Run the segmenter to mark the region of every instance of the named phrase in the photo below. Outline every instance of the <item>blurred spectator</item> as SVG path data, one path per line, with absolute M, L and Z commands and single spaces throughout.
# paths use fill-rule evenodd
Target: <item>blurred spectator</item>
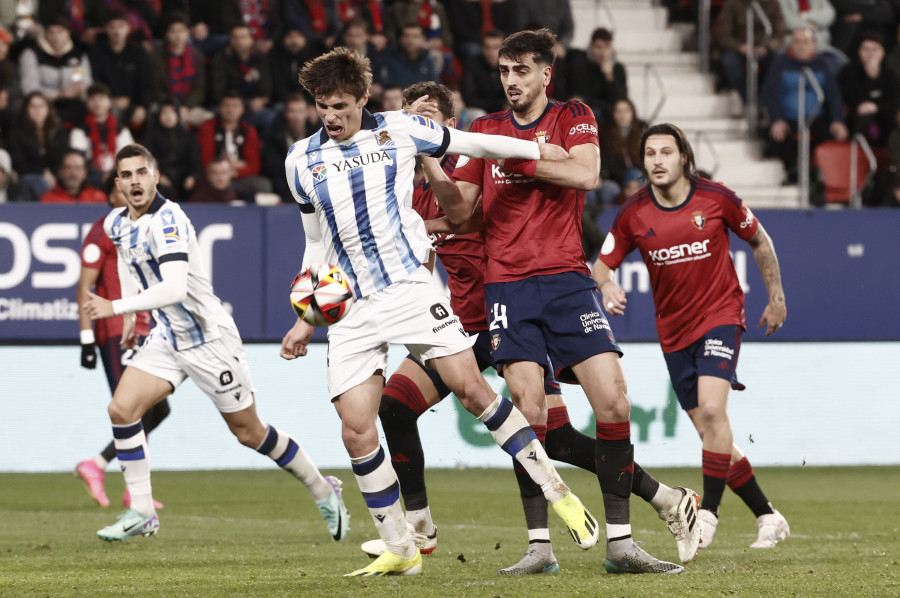
M 232 27 L 228 45 L 213 58 L 211 68 L 212 98 L 222 98 L 227 90 L 235 90 L 245 102 L 245 119 L 259 130 L 264 130 L 275 116 L 276 111 L 268 106 L 273 90 L 271 72 L 268 57 L 255 51 L 251 28 L 243 24 Z
M 158 98 L 170 97 L 178 103 L 182 121 L 191 126 L 197 126 L 212 117 L 212 113 L 204 107 L 206 99 L 206 65 L 204 55 L 191 44 L 188 15 L 182 12 L 173 12 L 168 15 L 164 43 L 158 46 L 150 56 Z
M 470 58 L 478 56 L 481 51 L 483 37 L 492 30 L 499 30 L 505 34 L 500 37 L 519 31 L 525 22 L 517 0 L 443 0 L 454 39 L 454 51 L 464 63 Z
M 86 89 L 93 81 L 90 63 L 86 54 L 74 46 L 64 20 L 59 19 L 47 25 L 43 33 L 39 34 L 34 46 L 25 48 L 20 57 L 20 69 L 23 93 L 27 95 L 34 91 L 39 91 L 51 100 L 64 123 L 74 124 L 83 119 L 85 112 Z
M 388 47 L 382 58 L 383 72 L 383 79 L 386 85 L 405 87 L 420 81 L 437 81 L 437 73 L 435 66 L 429 55 L 423 30 L 417 23 L 410 23 L 403 26 L 398 45 Z
M 808 26 L 816 32 L 817 38 L 817 46 L 820 52 L 831 47 L 831 39 L 830 28 L 835 21 L 836 13 L 831 0 L 778 0 L 784 21 L 785 31 L 784 45 L 790 44 L 790 32 L 799 27 Z
M 21 106 L 22 96 L 18 65 L 15 61 L 11 59 L 9 53 L 12 42 L 9 32 L 0 27 L 0 134 L 4 147 L 8 138 L 9 129 L 17 112 Z
M 9 149 L 12 159 L 13 168 L 19 175 L 20 181 L 30 189 L 34 198 L 39 198 L 56 183 L 55 173 L 64 152 L 69 149 L 69 133 L 63 126 L 55 110 L 44 95 L 39 92 L 32 92 L 24 98 L 19 118 L 14 122 L 9 135 Z
M 353 49 L 360 55 L 369 59 L 373 75 L 373 84 L 369 95 L 380 101 L 383 88 L 383 81 L 382 54 L 369 40 L 365 22 L 361 19 L 352 19 L 346 23 L 341 33 L 339 45 Z
M 322 49 L 319 43 L 315 42 L 311 44 L 304 33 L 298 28 L 286 26 L 282 39 L 278 41 L 270 54 L 270 58 L 273 86 L 273 101 L 278 104 L 285 102 L 288 97 L 295 93 L 306 93 L 298 80 L 299 70 L 306 62 L 319 54 Z
M 626 174 L 631 170 L 641 168 L 643 163 L 640 154 L 640 140 L 647 125 L 637 118 L 635 106 L 632 101 L 626 98 L 621 98 L 614 103 L 611 113 L 599 124 L 599 135 L 601 155 L 600 187 L 587 193 L 585 203 L 598 204 L 602 210 L 618 202 L 625 184 Z
M 89 53 L 94 80 L 105 84 L 109 87 L 113 111 L 117 118 L 131 128 L 140 129 L 146 120 L 147 110 L 155 99 L 155 92 L 152 76 L 147 75 L 152 72 L 148 55 L 141 47 L 128 41 L 130 26 L 122 12 L 110 12 L 105 28 L 105 34 L 98 37 L 95 45 Z
M 622 203 L 640 190 L 645 183 L 642 172 L 640 168 L 628 169 L 624 175 L 622 193 L 618 203 Z
M 467 131 L 476 119 L 487 114 L 486 111 L 480 108 L 467 106 L 462 96 L 461 92 L 457 89 L 451 89 L 454 106 L 454 115 L 456 118 L 456 129 Z
M 616 60 L 613 34 L 607 28 L 599 27 L 592 32 L 591 41 L 587 51 L 574 50 L 569 53 L 569 66 L 572 95 L 590 106 L 599 124 L 603 118 L 611 114 L 614 103 L 620 99 L 628 97 L 627 76 L 624 66 Z
M 830 0 L 836 11 L 836 18 L 831 28 L 831 41 L 833 46 L 847 56 L 854 55 L 862 33 L 866 31 L 878 31 L 886 38 L 893 33 L 895 21 L 894 6 L 892 0 Z
M 381 111 L 394 111 L 402 109 L 403 105 L 403 87 L 392 85 L 384 89 Z
M 230 27 L 225 25 L 226 18 L 221 3 L 202 0 L 190 0 L 190 36 L 195 46 L 205 57 L 210 58 L 223 49 L 228 42 Z
M 162 4 L 161 0 L 105 0 L 107 9 L 107 15 L 115 13 L 122 16 L 129 26 L 129 38 L 131 42 L 141 46 L 146 53 L 151 52 L 154 46 L 154 32 L 157 27 L 161 16 Z
M 862 133 L 872 148 L 886 147 L 889 133 L 896 125 L 896 117 L 900 95 L 900 83 L 894 73 L 882 66 L 885 55 L 884 39 L 879 32 L 868 32 L 863 34 L 858 50 L 858 57 L 844 67 L 839 76 L 839 85 L 847 110 L 847 123 L 850 134 Z
M 722 53 L 721 57 L 724 74 L 730 87 L 738 92 L 742 100 L 746 103 L 747 95 L 747 57 L 752 51 L 758 62 L 761 71 L 767 68 L 783 44 L 786 31 L 780 6 L 777 0 L 725 0 L 716 21 L 714 33 L 716 42 Z M 753 1 L 757 1 L 771 24 L 772 32 L 771 37 L 766 40 L 766 32 L 762 21 L 754 10 L 750 11 L 753 16 L 753 48 L 747 48 L 747 13 Z
M 885 66 L 888 68 L 900 79 L 900 23 L 898 23 L 893 32 L 895 36 L 893 43 L 889 44 L 892 48 L 887 55 L 885 59 Z
M 38 0 L 5 0 L 0 3 L 0 25 L 7 29 L 15 41 L 32 40 L 36 37 L 40 29 L 38 13 Z
M 384 51 L 388 44 L 384 32 L 384 24 L 382 0 L 334 0 L 335 8 L 339 23 L 343 25 L 357 19 L 362 20 L 366 25 L 366 30 L 369 40 L 378 51 Z
M 160 174 L 160 183 L 175 193 L 164 193 L 168 198 L 180 201 L 186 200 L 196 183 L 196 178 L 202 171 L 199 145 L 195 136 L 181 122 L 177 105 L 171 99 L 160 102 L 156 117 L 152 119 L 145 131 L 142 142 L 151 152 L 157 161 Z
M 244 105 L 241 97 L 238 93 L 231 91 L 225 93 L 219 103 L 219 115 L 203 123 L 196 132 L 201 151 L 201 160 L 205 167 L 216 157 L 223 156 L 229 160 L 235 173 L 232 186 L 241 198 L 247 201 L 253 201 L 254 195 L 261 192 L 270 193 L 273 189 L 269 180 L 261 176 L 260 144 L 257 130 L 250 124 L 242 120 Z
M 105 0 L 38 0 L 38 21 L 46 28 L 53 24 L 59 24 L 71 33 L 72 38 L 87 46 L 93 45 L 97 35 L 103 31 L 103 27 L 107 19 L 107 4 Z
M 57 173 L 57 184 L 39 198 L 42 203 L 107 203 L 107 198 L 104 192 L 87 182 L 87 166 L 84 158 L 78 151 L 70 150 L 63 155 L 61 163 Z
M 88 161 L 89 179 L 92 184 L 99 188 L 103 186 L 103 182 L 115 168 L 115 156 L 120 149 L 134 142 L 133 137 L 129 129 L 116 118 L 111 109 L 112 104 L 109 87 L 102 83 L 94 83 L 88 88 L 87 113 L 84 121 L 71 130 L 69 144 L 72 148 L 82 152 Z
M 788 183 L 794 183 L 798 180 L 797 163 L 797 139 L 799 108 L 799 83 L 804 68 L 809 68 L 824 91 L 825 97 L 824 105 L 816 112 L 812 112 L 818 100 L 811 85 L 807 84 L 805 97 L 806 113 L 812 120 L 810 127 L 810 139 L 811 149 L 817 144 L 827 139 L 845 140 L 849 134 L 843 121 L 844 104 L 836 76 L 823 56 L 816 53 L 816 35 L 809 27 L 802 27 L 792 31 L 792 42 L 787 51 L 780 53 L 773 59 L 763 86 L 763 99 L 770 121 L 768 148 L 770 153 L 779 157 L 786 166 Z
M 284 32 L 291 29 L 299 30 L 311 43 L 328 48 L 333 46 L 339 34 L 345 25 L 338 17 L 336 7 L 333 3 L 320 0 L 282 0 L 283 7 L 282 16 Z M 364 31 L 366 26 L 363 21 Z
M 471 57 L 465 62 L 459 88 L 467 106 L 479 108 L 489 113 L 501 111 L 507 108 L 506 94 L 500 81 L 499 68 L 499 50 L 504 38 L 503 32 L 499 30 L 491 30 L 484 35 L 481 41 L 481 50 L 479 54 Z
M 317 123 L 312 120 L 316 118 L 316 114 L 305 95 L 297 93 L 290 96 L 284 104 L 284 111 L 279 114 L 265 133 L 263 141 L 263 174 L 273 182 L 274 190 L 284 201 L 292 201 L 285 175 L 285 157 L 290 146 L 297 141 L 309 136 L 317 128 Z
M 268 54 L 273 46 L 273 40 L 280 39 L 282 35 L 281 22 L 281 0 L 224 0 L 222 8 L 226 30 L 233 32 L 238 25 L 246 25 L 250 30 L 254 51 L 260 54 Z
M 14 180 L 14 171 L 12 170 L 10 153 L 0 147 L 0 204 L 12 202 L 35 201 L 28 188 Z
M 442 3 L 435 0 L 397 0 L 387 5 L 384 11 L 384 31 L 388 44 L 397 44 L 404 24 L 417 23 L 425 32 L 430 47 L 439 49 L 453 46 L 453 37 L 445 9 Z
M 555 55 L 560 61 L 565 59 L 574 34 L 574 24 L 571 7 L 570 0 L 518 0 L 523 16 L 523 21 L 528 29 L 539 29 L 543 27 L 549 28 L 557 37 L 557 42 L 553 49 Z M 529 27 L 529 23 L 534 25 Z
M 190 203 L 229 203 L 238 201 L 238 195 L 232 187 L 233 168 L 231 163 L 227 158 L 219 157 L 212 160 L 206 165 L 204 176 L 200 178 L 194 190 L 190 196 Z

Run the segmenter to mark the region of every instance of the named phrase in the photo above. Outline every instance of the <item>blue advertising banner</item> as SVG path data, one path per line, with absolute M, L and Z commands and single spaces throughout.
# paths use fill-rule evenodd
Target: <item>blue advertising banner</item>
M 900 318 L 894 313 L 900 293 L 900 278 L 892 260 L 900 251 L 900 210 L 818 211 L 760 211 L 756 213 L 773 238 L 781 265 L 788 306 L 788 321 L 772 340 L 801 341 L 900 340 Z M 0 342 L 75 341 L 78 327 L 75 289 L 80 272 L 80 243 L 94 221 L 108 213 L 104 207 L 27 204 L 0 205 Z M 290 282 L 299 268 L 304 244 L 298 209 L 293 204 L 266 208 L 185 204 L 185 211 L 193 221 L 217 294 L 234 314 L 244 340 L 278 342 L 295 319 L 287 299 Z M 646 269 L 635 251 L 618 271 L 619 280 L 629 297 L 627 315 L 610 319 L 618 341 L 655 341 L 654 311 Z M 735 265 L 747 297 L 748 341 L 764 338 L 756 327 L 767 301 L 767 292 L 748 245 L 734 236 L 732 246 Z M 605 231 L 610 226 L 615 213 L 607 212 L 600 220 Z M 325 340 L 325 329 L 318 329 L 315 340 Z

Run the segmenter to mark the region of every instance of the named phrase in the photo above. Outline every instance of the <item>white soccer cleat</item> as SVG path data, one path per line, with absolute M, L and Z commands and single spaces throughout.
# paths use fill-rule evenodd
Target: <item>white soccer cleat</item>
M 413 525 L 408 521 L 405 522 L 416 546 L 422 555 L 431 555 L 436 548 L 437 542 L 437 527 L 435 526 L 431 535 L 416 531 Z M 364 542 L 361 546 L 361 550 L 371 557 L 376 558 L 388 551 L 383 540 L 379 539 Z
M 715 535 L 718 523 L 718 516 L 707 509 L 700 509 L 697 516 L 701 526 L 701 539 L 698 548 L 708 548 L 712 542 Z
M 679 558 L 684 564 L 690 561 L 697 555 L 697 550 L 701 541 L 702 525 L 698 519 L 699 503 L 699 496 L 693 490 L 681 487 L 676 487 L 682 494 L 681 499 L 671 508 L 659 513 L 659 517 L 666 522 L 668 528 L 674 537 L 678 548 Z
M 784 516 L 778 511 L 773 508 L 773 513 L 761 515 L 757 520 L 759 530 L 757 540 L 751 546 L 751 548 L 774 548 L 778 542 L 783 540 L 790 535 L 790 528 L 788 523 Z

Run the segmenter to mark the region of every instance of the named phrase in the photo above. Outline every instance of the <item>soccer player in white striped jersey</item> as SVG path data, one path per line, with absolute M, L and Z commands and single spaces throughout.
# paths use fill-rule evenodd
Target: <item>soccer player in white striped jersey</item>
M 306 486 L 326 521 L 334 541 L 346 538 L 348 513 L 341 498 L 341 481 L 333 477 L 324 478 L 299 444 L 287 434 L 261 422 L 256 412 L 253 384 L 237 327 L 214 292 L 204 269 L 193 226 L 178 204 L 165 199 L 157 190 L 159 172 L 154 157 L 143 145 L 131 144 L 118 151 L 116 185 L 126 196 L 127 208 L 114 209 L 104 221 L 104 229 L 118 250 L 122 299 L 111 301 L 89 292 L 83 309 L 94 320 L 151 310 L 156 325 L 122 375 L 109 407 L 116 451 L 131 498 L 131 508 L 119 516 L 117 522 L 98 531 L 100 539 L 125 541 L 130 537 L 156 535 L 160 525 L 152 500 L 150 465 L 146 436 L 140 420 L 147 410 L 167 397 L 188 376 L 211 398 L 238 441 L 272 459 Z M 134 317 L 126 317 L 122 336 L 124 347 L 134 346 Z M 135 292 L 139 280 L 141 293 Z
M 436 370 L 463 405 L 486 425 L 497 443 L 518 461 L 539 486 L 580 547 L 591 548 L 600 536 L 597 522 L 559 476 L 524 416 L 505 398 L 496 394 L 482 377 L 471 349 L 475 339 L 468 336 L 425 265 L 432 249 L 422 219 L 411 207 L 416 153 L 438 157 L 448 152 L 479 157 L 559 158 L 567 155 L 559 146 L 451 130 L 422 117 L 412 117 L 401 111 L 373 114 L 364 109 L 372 79 L 369 60 L 343 47 L 308 62 L 301 70 L 300 81 L 313 97 L 324 126 L 315 134 L 292 145 L 286 159 L 286 178 L 301 212 L 306 241 L 303 265 L 326 263 L 340 266 L 348 277 L 356 299 L 345 318 L 328 329 L 328 388 L 342 425 L 342 436 L 359 486 L 387 551 L 366 567 L 346 574 L 350 576 L 415 575 L 421 570 L 422 559 L 403 517 L 397 476 L 379 443 L 375 422 L 384 385 L 388 343 L 403 344 L 421 362 Z M 314 328 L 299 318 L 283 339 L 281 354 L 286 360 L 305 355 Z

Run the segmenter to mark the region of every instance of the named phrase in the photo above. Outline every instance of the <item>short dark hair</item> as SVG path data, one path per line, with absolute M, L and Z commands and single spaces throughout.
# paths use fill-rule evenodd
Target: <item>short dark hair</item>
M 528 30 L 520 31 L 509 36 L 503 41 L 499 50 L 499 56 L 512 60 L 519 61 L 524 57 L 531 55 L 536 63 L 540 63 L 548 65 L 553 65 L 555 58 L 553 48 L 557 41 L 555 34 L 546 27 L 535 31 Z
M 167 13 L 164 19 L 164 31 L 166 31 L 174 24 L 182 24 L 189 28 L 191 21 L 190 15 L 187 12 L 179 10 L 174 10 Z
M 118 20 L 128 21 L 127 15 L 123 11 L 117 10 L 113 10 L 108 12 L 106 17 L 105 24 L 109 24 L 113 21 Z
M 693 180 L 698 179 L 692 147 L 683 131 L 675 125 L 670 123 L 661 123 L 650 126 L 643 134 L 640 142 L 641 170 L 645 180 L 650 181 L 649 174 L 644 165 L 644 158 L 646 142 L 649 137 L 655 135 L 664 135 L 671 136 L 675 139 L 676 145 L 680 153 L 685 156 L 685 162 L 683 168 L 683 175 L 687 178 Z
M 102 95 L 111 96 L 111 91 L 108 85 L 102 82 L 96 81 L 98 82 L 94 82 L 88 87 L 86 95 L 89 98 L 95 95 Z
M 348 93 L 358 100 L 368 94 L 373 78 L 369 59 L 360 55 L 354 50 L 344 47 L 339 47 L 308 62 L 301 68 L 298 79 L 301 84 L 310 94 L 314 98 L 326 97 L 338 93 Z
M 505 33 L 499 29 L 495 28 L 488 31 L 481 36 L 482 44 L 486 40 L 490 38 L 501 39 L 505 38 Z
M 613 33 L 609 30 L 603 27 L 597 27 L 593 32 L 591 36 L 591 43 L 598 41 L 613 42 Z
M 870 41 L 880 44 L 884 49 L 885 45 L 885 36 L 881 33 L 877 31 L 872 30 L 868 30 L 863 32 L 860 39 L 860 45 L 866 41 Z
M 419 98 L 426 95 L 431 99 L 436 101 L 440 111 L 447 119 L 455 115 L 454 103 L 451 90 L 446 86 L 442 84 L 430 81 L 421 81 L 413 84 L 403 90 L 404 105 L 409 105 Z
M 156 159 L 148 148 L 140 144 L 132 143 L 122 148 L 116 155 L 116 160 L 117 172 L 118 174 L 118 166 L 122 160 L 134 157 L 144 157 L 153 168 L 156 169 L 157 165 Z

